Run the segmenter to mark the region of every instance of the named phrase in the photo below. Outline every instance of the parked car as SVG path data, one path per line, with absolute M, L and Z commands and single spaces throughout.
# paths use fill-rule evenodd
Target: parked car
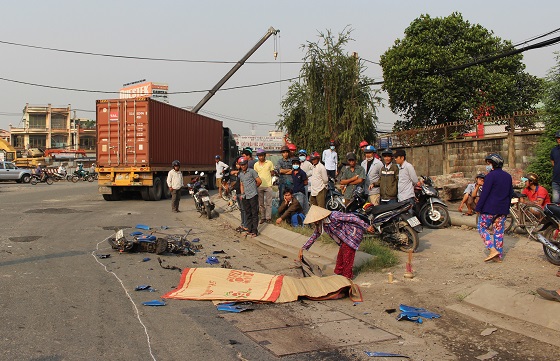
M 27 169 L 19 168 L 11 162 L 4 161 L 0 161 L 0 180 L 4 181 L 7 180 L 11 180 L 15 181 L 19 183 L 29 183 L 31 178 L 32 172 Z

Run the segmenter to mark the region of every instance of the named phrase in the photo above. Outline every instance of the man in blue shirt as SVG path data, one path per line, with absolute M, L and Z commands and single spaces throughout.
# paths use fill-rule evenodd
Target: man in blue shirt
M 509 174 L 502 169 L 504 161 L 502 157 L 498 154 L 494 153 L 489 155 L 485 158 L 489 172 L 485 177 L 484 186 L 481 192 L 475 211 L 480 214 L 478 224 L 478 231 L 490 253 L 484 261 L 491 261 L 501 262 L 503 255 L 503 240 L 504 226 L 509 210 L 513 193 L 512 178 Z M 488 231 L 491 226 L 493 226 L 493 232 Z
M 550 159 L 553 166 L 552 187 L 552 203 L 560 203 L 560 130 L 556 132 L 555 137 L 557 142 L 557 146 L 552 149 L 550 155 Z

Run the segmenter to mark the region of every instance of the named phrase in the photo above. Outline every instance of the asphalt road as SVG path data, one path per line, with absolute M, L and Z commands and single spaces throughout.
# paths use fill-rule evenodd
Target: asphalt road
M 158 227 L 164 225 L 180 233 L 192 228 L 190 238 L 199 237 L 205 250 L 196 256 L 165 256 L 166 264 L 187 267 L 205 266 L 206 256 L 215 250 L 225 250 L 234 268 L 246 268 L 259 272 L 290 272 L 293 262 L 261 249 L 238 237 L 220 218 L 209 220 L 199 217 L 187 195 L 182 197 L 180 214 L 171 214 L 169 201 L 145 202 L 139 199 L 130 199 L 119 202 L 105 202 L 97 192 L 96 184 L 59 182 L 51 186 L 8 183 L 0 183 L 0 360 L 11 360 L 279 360 L 235 328 L 232 323 L 222 318 L 212 303 L 204 302 L 170 300 L 166 307 L 145 307 L 140 302 L 156 299 L 179 284 L 179 271 L 160 268 L 154 253 L 120 254 L 110 249 L 104 239 L 112 234 L 116 228 L 132 227 L 140 223 Z M 283 360 L 344 360 L 347 356 L 335 350 L 327 353 L 309 353 L 284 357 Z M 134 292 L 135 286 L 149 283 L 157 292 Z M 109 259 L 98 259 L 95 252 L 112 253 Z M 143 257 L 151 257 L 150 261 L 142 263 Z

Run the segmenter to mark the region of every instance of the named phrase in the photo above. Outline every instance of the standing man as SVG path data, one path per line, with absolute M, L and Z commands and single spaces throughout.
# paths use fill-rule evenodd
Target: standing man
M 557 145 L 551 150 L 550 157 L 553 168 L 552 185 L 552 202 L 557 204 L 560 203 L 560 130 L 555 133 Z
M 326 209 L 312 205 L 304 221 L 304 224 L 315 224 L 315 231 L 303 246 L 299 253 L 299 258 L 302 260 L 303 250 L 308 250 L 324 230 L 340 247 L 337 258 L 334 273 L 343 276 L 352 280 L 354 276 L 352 271 L 354 262 L 355 254 L 362 240 L 364 231 L 374 233 L 374 228 L 355 215 L 350 213 L 332 212 Z
M 284 189 L 292 187 L 292 179 L 291 175 L 292 169 L 292 165 L 290 157 L 290 150 L 288 146 L 285 145 L 281 147 L 281 152 L 282 158 L 277 161 L 275 169 L 279 177 L 278 183 L 279 197 L 280 201 L 283 198 Z
M 304 194 L 307 199 L 306 206 L 308 207 L 303 209 L 303 213 L 306 214 L 308 210 L 309 204 L 309 192 L 311 185 L 310 179 L 312 174 L 313 168 L 313 166 L 310 161 L 307 160 L 307 152 L 305 149 L 301 149 L 298 153 L 298 157 L 300 161 L 300 169 L 304 171 L 306 174 L 308 179 L 308 183 L 305 187 L 305 192 Z
M 169 189 L 171 193 L 171 202 L 172 212 L 179 213 L 179 205 L 181 194 L 181 190 L 184 185 L 183 180 L 182 172 L 180 170 L 180 163 L 177 159 L 172 162 L 172 169 L 168 173 L 167 180 L 167 184 Z
M 311 191 L 310 204 L 318 206 L 322 208 L 326 208 L 326 196 L 328 184 L 328 178 L 326 169 L 320 161 L 320 157 L 319 153 L 315 152 L 311 155 L 310 159 L 313 166 L 312 174 L 310 179 L 311 187 Z
M 365 172 L 365 182 L 364 186 L 365 190 L 369 196 L 369 201 L 375 206 L 380 205 L 380 174 L 383 164 L 374 156 L 376 152 L 375 147 L 371 145 L 367 145 L 364 149 L 365 158 L 361 165 Z
M 271 222 L 272 212 L 272 175 L 274 171 L 274 167 L 271 161 L 266 159 L 266 153 L 264 149 L 257 149 L 257 155 L 258 161 L 254 164 L 254 169 L 258 174 L 259 178 L 261 179 L 261 183 L 258 188 L 258 200 L 260 213 L 262 217 L 260 223 Z
M 489 250 L 489 254 L 484 261 L 491 261 L 502 262 L 503 252 L 503 240 L 504 226 L 509 210 L 513 193 L 512 178 L 509 174 L 502 169 L 504 163 L 503 158 L 498 154 L 494 153 L 489 155 L 485 159 L 489 173 L 485 176 L 484 185 L 480 197 L 474 211 L 480 214 L 478 224 L 478 231 L 485 244 L 486 248 Z M 493 231 L 490 231 L 491 226 L 493 226 Z
M 345 204 L 349 204 L 351 200 L 354 189 L 364 181 L 365 177 L 365 171 L 363 167 L 356 164 L 356 157 L 354 153 L 350 152 L 346 156 L 348 164 L 349 165 L 345 166 L 341 172 L 340 183 L 343 187 L 343 192 Z
M 414 168 L 410 163 L 406 161 L 406 153 L 404 149 L 399 149 L 394 152 L 395 157 L 395 161 L 397 164 L 399 169 L 398 178 L 398 192 L 397 196 L 399 202 L 406 201 L 413 203 L 415 198 L 414 187 L 415 185 L 420 184 Z
M 336 178 L 338 173 L 337 171 L 338 159 L 337 153 L 335 150 L 335 142 L 331 139 L 329 149 L 324 150 L 322 154 L 322 160 L 324 164 L 327 171 L 328 177 Z
M 304 211 L 308 208 L 308 201 L 307 196 L 305 193 L 307 183 L 308 185 L 308 180 L 307 175 L 304 171 L 300 169 L 300 162 L 299 158 L 292 158 L 292 173 L 293 191 L 293 195 L 298 201 L 302 207 Z
M 248 161 L 246 158 L 240 159 L 239 163 L 241 167 L 241 170 L 238 175 L 238 178 L 241 182 L 241 195 L 243 199 L 243 204 L 246 214 L 248 232 L 247 235 L 255 238 L 258 234 L 258 189 L 261 183 L 261 180 L 255 170 L 248 167 Z
M 221 157 L 218 155 L 215 156 L 216 168 L 216 186 L 218 189 L 219 193 L 219 197 L 222 197 L 222 181 L 224 170 L 228 169 L 229 167 L 228 165 L 221 161 Z
M 393 162 L 393 151 L 388 148 L 383 150 L 381 154 L 383 159 L 383 166 L 380 172 L 380 204 L 389 204 L 397 202 L 398 188 L 398 184 L 399 170 L 398 165 Z

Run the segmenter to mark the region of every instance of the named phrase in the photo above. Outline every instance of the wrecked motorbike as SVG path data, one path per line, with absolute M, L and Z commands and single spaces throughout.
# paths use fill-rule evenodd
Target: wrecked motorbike
M 195 178 L 192 183 L 186 184 L 190 195 L 192 195 L 194 200 L 197 211 L 202 215 L 206 215 L 208 219 L 211 219 L 213 211 L 215 207 L 214 203 L 211 201 L 208 190 L 205 187 L 202 181 L 205 174 L 206 173 L 202 172 L 199 177 Z
M 187 235 L 167 235 L 163 238 L 159 238 L 151 234 L 145 235 L 141 232 L 132 232 L 129 236 L 125 236 L 123 231 L 119 230 L 115 235 L 115 237 L 109 237 L 107 240 L 112 249 L 122 252 L 131 253 L 142 252 L 155 253 L 159 255 L 166 253 L 171 253 L 185 255 L 194 255 L 196 251 L 202 247 L 200 246 L 195 246 L 186 239 Z

